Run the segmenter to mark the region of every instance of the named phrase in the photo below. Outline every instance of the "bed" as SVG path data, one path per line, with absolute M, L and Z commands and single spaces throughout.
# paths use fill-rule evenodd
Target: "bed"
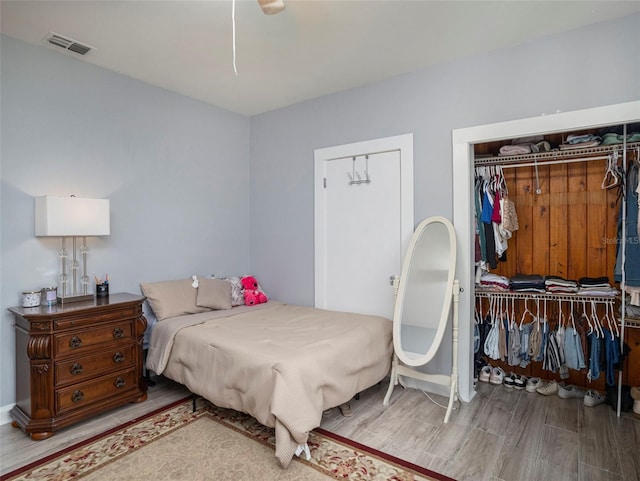
M 226 290 L 221 296 L 223 308 L 206 308 L 198 304 L 198 294 L 209 281 L 201 278 L 199 288 L 193 289 L 188 280 L 140 285 L 158 319 L 151 333 L 146 366 L 150 370 L 183 384 L 192 392 L 205 398 L 217 406 L 248 413 L 262 424 L 275 429 L 276 456 L 284 467 L 305 448 L 309 432 L 320 425 L 323 411 L 347 402 L 356 394 L 381 381 L 389 372 L 393 352 L 392 341 L 392 321 L 383 317 L 333 311 L 293 305 L 272 301 L 254 306 L 230 305 L 226 301 Z M 182 303 L 182 307 L 167 311 L 163 296 Z M 209 303 L 218 307 L 221 303 Z

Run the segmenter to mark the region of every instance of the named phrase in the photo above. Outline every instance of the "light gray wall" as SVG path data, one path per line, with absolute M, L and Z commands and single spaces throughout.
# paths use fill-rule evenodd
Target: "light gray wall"
M 109 273 L 111 291 L 140 293 L 139 282 L 173 279 L 208 273 L 235 274 L 249 271 L 249 119 L 96 67 L 65 55 L 1 36 L 1 206 L 0 407 L 14 404 L 14 347 L 13 320 L 6 308 L 20 304 L 22 291 L 55 284 L 60 269 L 58 257 L 59 238 L 34 238 L 34 196 L 48 195 L 109 198 L 111 202 L 111 236 L 89 239 L 89 275 Z
M 640 99 L 640 15 L 635 15 L 456 62 L 397 77 L 380 83 L 324 97 L 251 118 L 251 266 L 253 272 L 273 297 L 289 302 L 310 305 L 314 304 L 314 260 L 313 159 L 314 149 L 407 133 L 414 133 L 415 224 L 432 215 L 453 216 L 451 133 L 453 129 L 618 103 Z

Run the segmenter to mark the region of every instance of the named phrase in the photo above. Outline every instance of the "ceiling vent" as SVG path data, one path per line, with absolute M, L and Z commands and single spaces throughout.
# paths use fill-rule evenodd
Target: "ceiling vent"
M 50 32 L 43 40 L 46 44 L 52 45 L 83 56 L 89 53 L 89 52 L 95 48 L 72 39 L 61 35 L 54 32 Z

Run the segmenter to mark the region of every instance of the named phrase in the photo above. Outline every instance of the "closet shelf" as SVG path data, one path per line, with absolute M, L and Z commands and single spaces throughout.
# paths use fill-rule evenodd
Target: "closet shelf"
M 501 156 L 481 157 L 474 159 L 474 166 L 491 165 L 508 165 L 512 163 L 517 163 L 525 161 L 539 161 L 541 166 L 547 161 L 579 158 L 599 154 L 605 155 L 610 154 L 616 151 L 620 151 L 624 148 L 624 144 L 612 144 L 614 145 L 599 146 L 588 148 L 564 150 L 554 150 L 547 152 L 530 153 L 512 156 Z M 640 148 L 640 142 L 626 143 L 627 150 L 631 149 Z
M 640 329 L 640 318 L 625 318 L 625 327 Z M 618 317 L 618 324 L 620 325 L 622 324 L 622 320 Z
M 475 293 L 476 297 L 501 297 L 517 299 L 535 299 L 537 298 L 542 300 L 593 301 L 600 303 L 614 303 L 619 297 L 619 295 L 613 296 L 591 295 L 583 295 L 578 293 L 574 294 L 568 293 L 550 293 L 524 292 L 504 291 L 475 287 Z

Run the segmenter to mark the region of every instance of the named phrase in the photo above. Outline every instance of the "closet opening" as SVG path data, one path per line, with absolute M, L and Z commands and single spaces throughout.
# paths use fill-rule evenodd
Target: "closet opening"
M 640 153 L 640 139 L 622 137 L 625 127 L 640 121 L 640 101 L 453 131 L 454 222 L 460 243 L 458 277 L 464 290 L 460 304 L 460 398 L 469 402 L 475 394 L 474 380 L 478 375 L 478 341 L 474 342 L 474 329 L 479 318 L 509 319 L 496 323 L 497 329 L 522 324 L 546 334 L 560 326 L 572 329 L 575 322 L 586 324 L 603 335 L 636 336 L 631 341 L 640 343 L 639 329 L 628 326 L 620 333 L 620 295 L 614 296 L 613 289 L 620 291 L 620 275 L 614 277 L 614 269 L 619 252 L 618 218 L 621 211 L 622 170 L 638 160 Z M 517 216 L 519 227 L 505 240 L 498 234 L 498 248 L 492 259 L 481 258 L 482 268 L 476 269 L 476 212 L 478 179 L 500 197 L 506 195 Z M 480 348 L 481 357 L 506 371 L 547 380 L 556 379 L 581 388 L 604 391 L 609 372 L 590 372 L 587 366 L 576 369 L 560 368 L 551 352 L 521 362 L 513 353 L 499 351 L 489 348 L 489 356 Z M 622 383 L 640 383 L 623 371 Z M 549 275 L 559 278 L 556 284 L 544 285 Z M 519 281 L 521 289 L 513 290 L 510 283 Z M 507 279 L 509 291 L 499 290 Z M 585 285 L 571 284 L 573 280 L 582 280 Z M 495 238 L 490 242 L 489 251 L 495 248 Z M 606 143 L 601 137 L 610 132 Z M 616 372 L 615 384 L 620 384 Z

